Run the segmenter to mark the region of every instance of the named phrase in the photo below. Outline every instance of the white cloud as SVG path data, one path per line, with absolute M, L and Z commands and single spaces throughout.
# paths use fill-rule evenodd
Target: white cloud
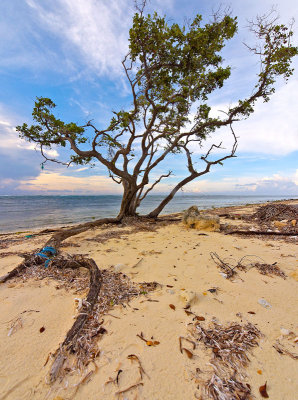
M 1 120 L 0 121 L 0 150 L 3 149 L 7 153 L 11 155 L 11 156 L 15 156 L 17 151 L 27 150 L 36 151 L 36 145 L 32 143 L 27 142 L 19 137 L 14 125 L 12 121 L 9 117 L 3 116 L 0 115 Z M 60 154 L 54 149 L 44 149 L 44 153 L 49 157 L 53 158 L 57 158 Z M 1 114 L 1 107 L 0 112 Z
M 95 175 L 87 177 L 66 176 L 61 173 L 44 171 L 34 178 L 20 181 L 17 189 L 34 193 L 39 192 L 49 193 L 54 192 L 71 192 L 77 194 L 115 194 L 122 193 L 122 186 L 115 183 L 108 177 L 100 175 Z
M 237 154 L 242 152 L 249 153 L 257 153 L 267 155 L 286 155 L 298 150 L 297 102 L 298 84 L 298 80 L 293 77 L 288 84 L 279 87 L 268 103 L 263 103 L 261 100 L 255 104 L 255 112 L 246 120 L 235 122 L 233 126 L 235 133 L 238 138 L 238 147 Z M 202 153 L 209 148 L 212 143 L 218 144 L 222 142 L 222 146 L 228 151 L 232 148 L 233 139 L 229 128 L 222 128 L 208 138 L 202 149 L 196 146 L 191 149 L 197 153 Z M 227 110 L 231 104 L 219 104 L 212 107 L 212 114 L 217 115 L 222 117 L 222 113 L 215 110 Z M 216 150 L 212 153 L 220 153 L 225 152 L 222 150 Z
M 247 176 L 226 178 L 219 181 L 212 181 L 207 179 L 203 180 L 195 180 L 185 186 L 185 192 L 196 193 L 217 193 L 230 192 L 246 194 L 266 194 L 287 195 L 289 194 L 298 195 L 298 169 L 293 176 L 285 176 L 278 174 L 274 174 L 270 176 L 259 178 L 252 176 Z
M 66 53 L 75 49 L 77 52 L 76 58 L 83 58 L 85 63 L 89 68 L 94 69 L 100 74 L 119 74 L 122 69 L 121 60 L 128 48 L 128 31 L 131 23 L 132 9 L 127 1 L 123 0 L 111 0 L 107 2 L 92 0 L 57 0 L 49 2 L 42 2 L 35 0 L 26 0 L 27 4 L 37 13 L 39 19 L 39 23 L 62 39 Z
M 37 164 L 44 159 L 40 156 L 40 152 L 36 144 L 28 142 L 20 138 L 17 132 L 15 127 L 19 118 L 13 115 L 6 110 L 2 104 L 0 104 L 0 152 L 11 160 L 17 160 L 17 166 L 20 162 L 20 158 L 33 166 Z M 59 156 L 59 152 L 55 148 L 51 149 L 43 149 L 46 156 L 57 159 Z M 32 151 L 37 155 L 32 158 Z

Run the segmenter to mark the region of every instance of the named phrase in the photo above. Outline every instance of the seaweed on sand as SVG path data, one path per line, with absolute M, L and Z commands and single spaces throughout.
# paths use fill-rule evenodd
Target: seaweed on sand
M 258 210 L 250 217 L 256 219 L 260 222 L 267 222 L 275 220 L 282 220 L 286 219 L 289 220 L 298 219 L 298 207 L 294 205 L 280 204 L 267 204 L 269 205 L 262 206 L 258 208 Z
M 262 333 L 251 323 L 244 325 L 233 323 L 225 327 L 213 321 L 213 325 L 206 329 L 200 322 L 191 326 L 191 333 L 198 345 L 203 342 L 205 349 L 212 349 L 212 357 L 210 361 L 213 371 L 212 376 L 204 383 L 202 395 L 207 396 L 215 400 L 232 400 L 236 399 L 243 400 L 247 400 L 252 398 L 250 384 L 243 382 L 246 378 L 245 369 L 249 362 L 248 354 L 254 347 L 258 346 L 258 340 Z

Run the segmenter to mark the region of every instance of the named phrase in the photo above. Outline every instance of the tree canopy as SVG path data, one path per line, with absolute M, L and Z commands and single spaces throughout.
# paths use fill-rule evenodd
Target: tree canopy
M 157 14 L 145 15 L 142 9 L 134 15 L 132 27 L 129 33 L 129 51 L 122 62 L 124 71 L 131 93 L 132 100 L 130 109 L 116 111 L 106 129 L 99 129 L 91 120 L 82 125 L 73 122 L 67 123 L 57 118 L 54 113 L 56 105 L 50 98 L 38 97 L 32 113 L 35 124 L 30 126 L 26 123 L 16 128 L 21 137 L 38 145 L 45 159 L 66 164 L 87 164 L 97 160 L 106 167 L 111 178 L 116 182 L 123 185 L 123 196 L 119 217 L 134 215 L 141 202 L 159 183 L 162 179 L 170 176 L 173 171 L 166 171 L 157 178 L 155 172 L 160 163 L 171 153 L 184 153 L 188 172 L 185 177 L 173 187 L 171 191 L 149 216 L 156 217 L 179 190 L 189 182 L 209 172 L 212 166 L 234 156 L 237 148 L 237 139 L 232 126 L 237 121 L 247 118 L 254 110 L 255 103 L 259 98 L 267 102 L 274 91 L 275 82 L 280 75 L 287 80 L 293 72 L 291 65 L 292 58 L 298 54 L 298 49 L 291 44 L 292 29 L 267 17 L 260 17 L 251 23 L 251 28 L 258 40 L 258 45 L 248 49 L 259 58 L 260 71 L 256 78 L 256 83 L 251 94 L 230 106 L 223 117 L 211 117 L 211 107 L 208 103 L 209 94 L 222 87 L 231 74 L 231 67 L 225 64 L 221 54 L 228 40 L 234 37 L 237 30 L 237 18 L 227 14 L 223 15 L 215 14 L 211 22 L 203 23 L 202 15 L 197 15 L 192 22 L 180 26 L 176 23 L 170 24 L 164 17 Z M 229 152 L 214 158 L 213 153 L 220 145 L 212 144 L 207 153 L 199 156 L 192 153 L 192 145 L 201 145 L 214 131 L 225 126 L 230 127 L 234 142 Z M 48 158 L 43 150 L 55 146 L 70 147 L 70 159 L 66 162 Z M 204 163 L 203 169 L 196 170 L 196 159 Z M 191 118 L 191 111 L 195 105 L 196 111 L 194 119 Z

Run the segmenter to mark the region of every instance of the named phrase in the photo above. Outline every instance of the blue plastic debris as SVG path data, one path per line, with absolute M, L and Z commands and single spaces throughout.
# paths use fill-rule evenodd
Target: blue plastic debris
M 39 252 L 34 255 L 36 255 L 46 259 L 45 264 L 45 268 L 47 268 L 51 260 L 51 257 L 54 257 L 57 253 L 56 249 L 50 246 L 46 246 Z

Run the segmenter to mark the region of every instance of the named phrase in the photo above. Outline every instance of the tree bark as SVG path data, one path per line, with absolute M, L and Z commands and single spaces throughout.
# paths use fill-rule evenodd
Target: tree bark
M 128 182 L 124 181 L 123 184 L 124 190 L 121 204 L 120 211 L 117 218 L 120 220 L 124 217 L 131 216 L 136 216 L 137 200 L 136 202 L 137 196 L 137 187 L 136 183 Z

